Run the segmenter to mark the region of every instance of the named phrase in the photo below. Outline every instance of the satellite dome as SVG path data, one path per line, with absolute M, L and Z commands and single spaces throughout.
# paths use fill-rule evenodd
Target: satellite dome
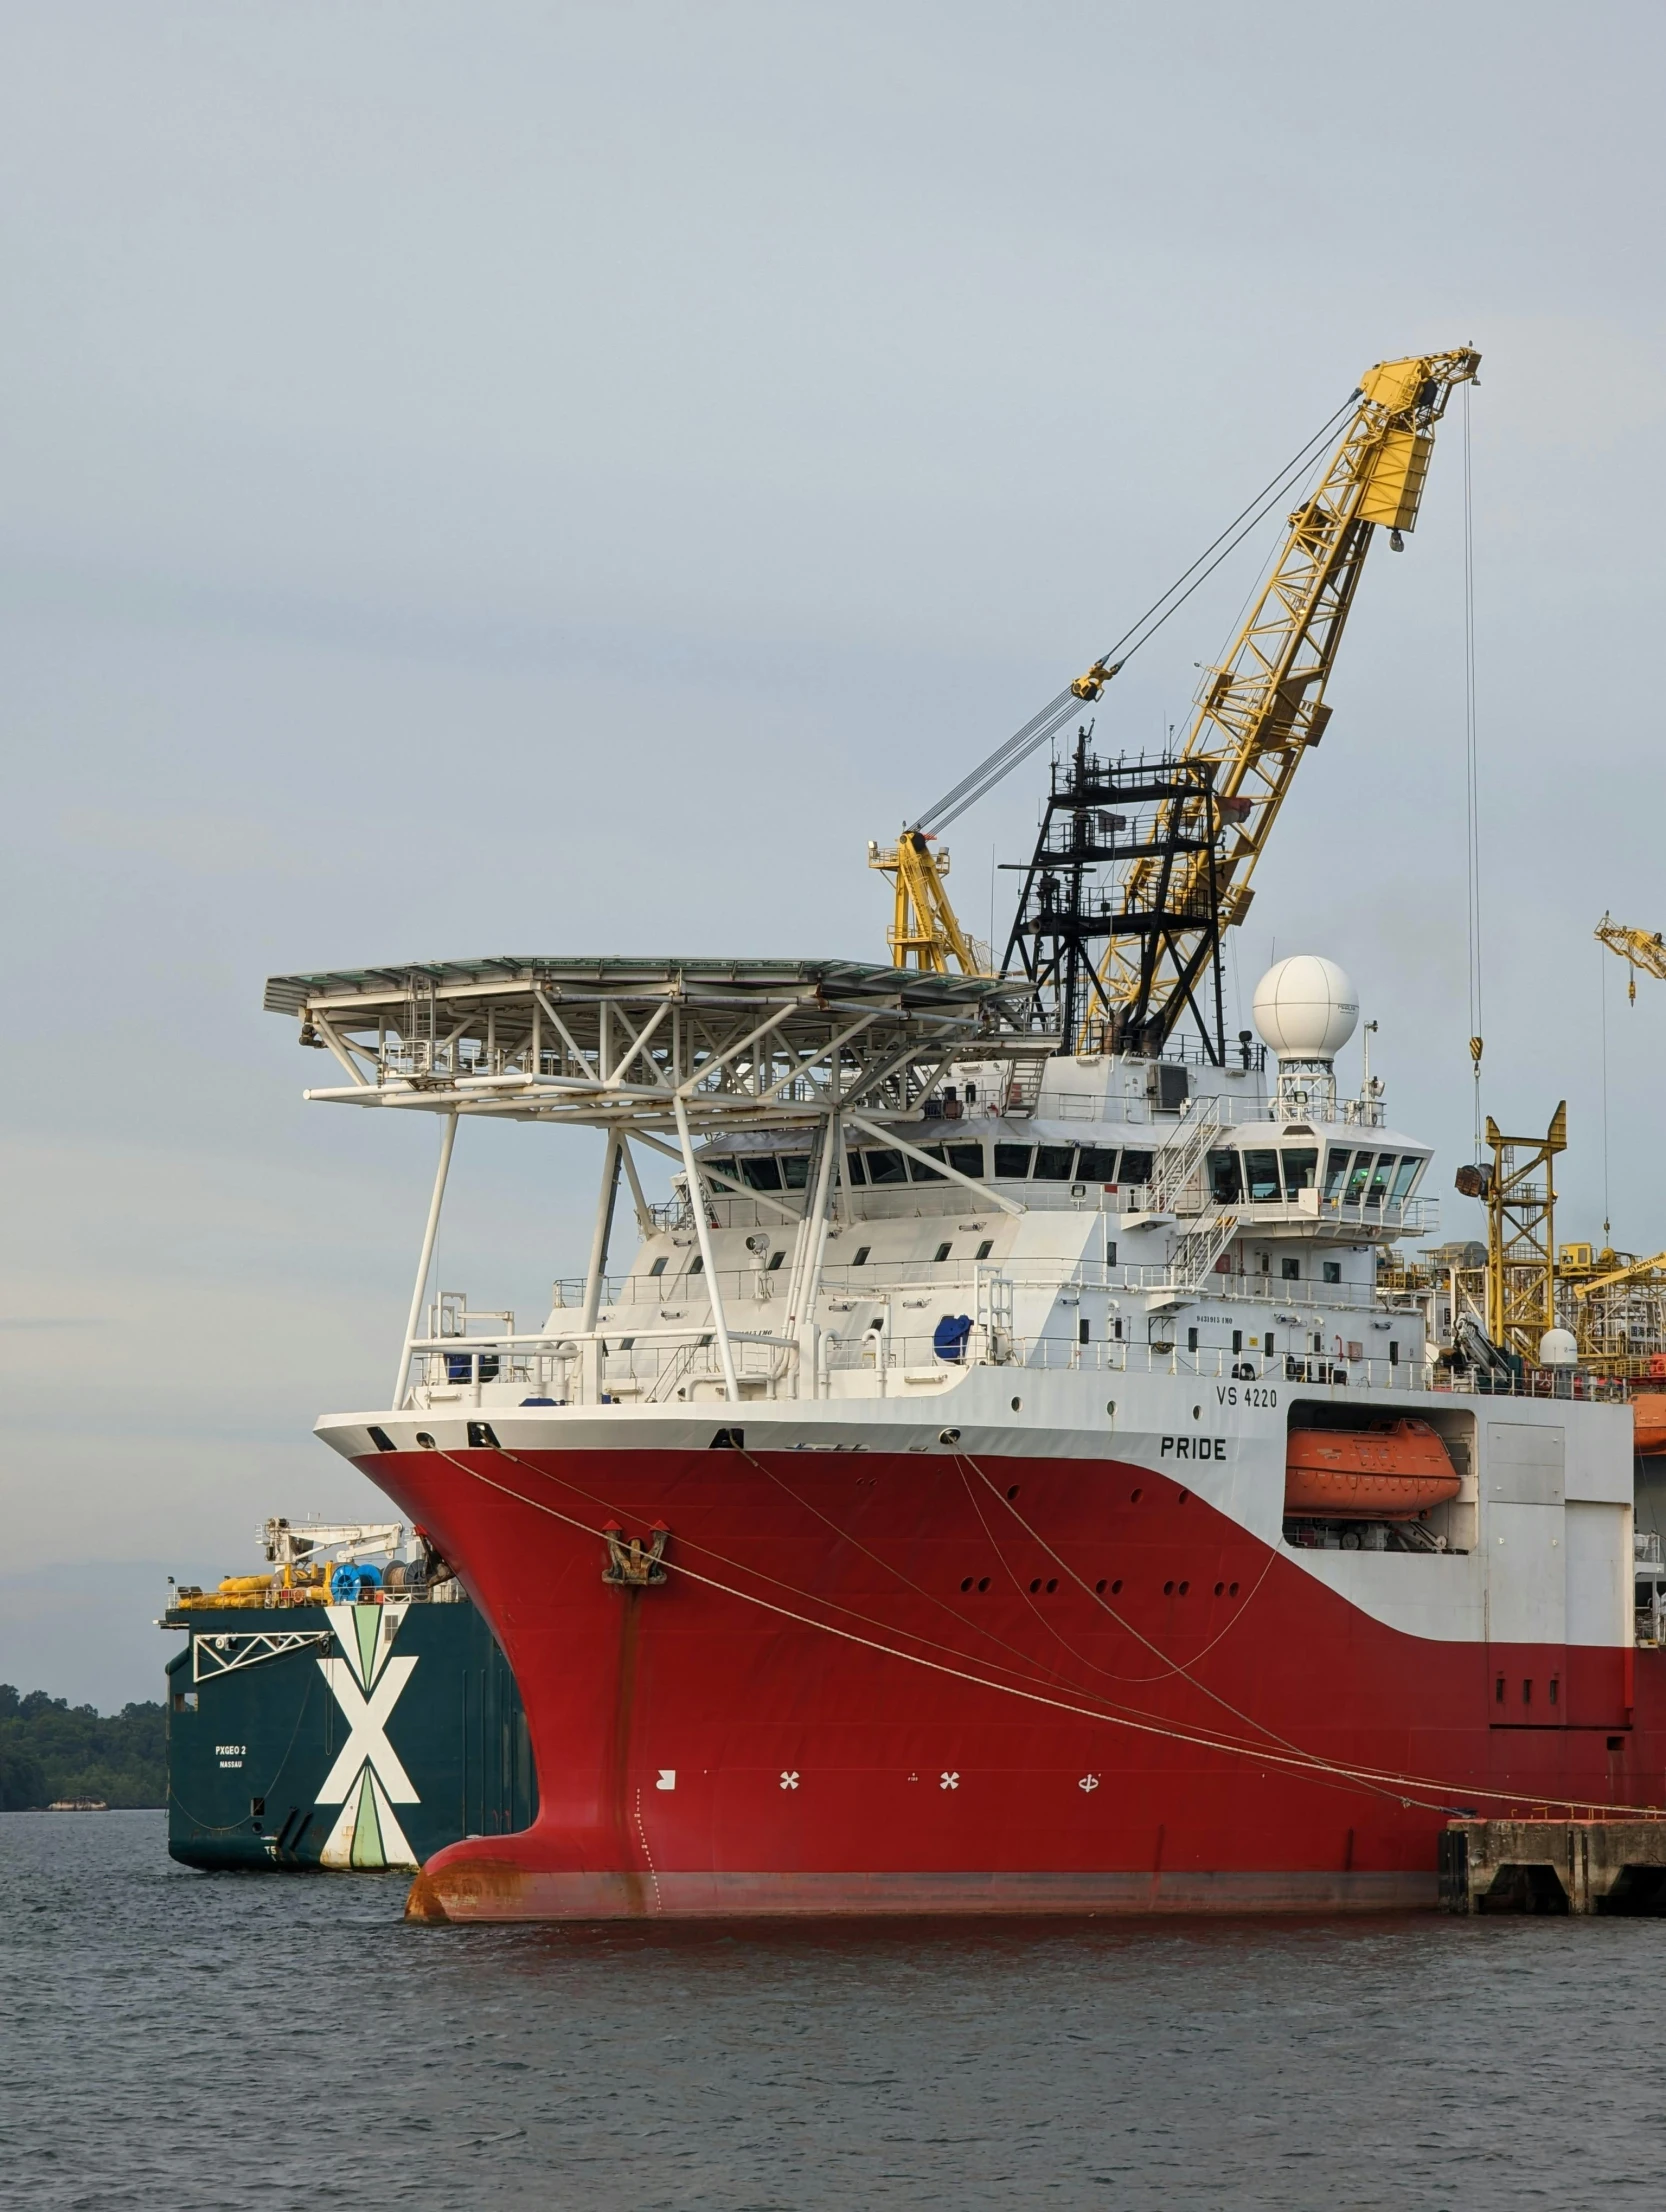
M 1261 978 L 1254 993 L 1253 1018 L 1260 1035 L 1280 1058 L 1329 1061 L 1351 1037 L 1358 1023 L 1358 997 L 1346 972 L 1333 961 L 1312 955 L 1298 955 L 1279 961 Z

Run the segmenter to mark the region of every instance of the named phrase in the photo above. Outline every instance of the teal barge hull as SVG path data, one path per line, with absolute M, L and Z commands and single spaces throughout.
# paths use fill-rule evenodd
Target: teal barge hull
M 187 1631 L 184 1647 L 168 1663 L 169 1851 L 178 1862 L 205 1870 L 414 1868 L 444 1846 L 471 1837 L 506 1834 L 530 1825 L 538 1803 L 525 1717 L 512 1672 L 475 1605 L 389 1599 L 385 1602 L 267 1609 L 199 1608 L 169 1612 L 164 1625 Z

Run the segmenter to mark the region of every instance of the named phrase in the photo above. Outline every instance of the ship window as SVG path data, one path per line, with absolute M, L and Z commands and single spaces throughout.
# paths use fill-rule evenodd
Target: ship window
M 1087 1345 L 1091 1339 L 1091 1331 L 1089 1319 L 1080 1319 L 1078 1325 L 1078 1340 L 1081 1345 Z
M 1367 1193 L 1367 1203 L 1373 1206 L 1379 1206 L 1386 1197 L 1397 1158 L 1390 1152 L 1378 1156 L 1370 1181 Z
M 1388 1346 L 1389 1365 L 1396 1367 L 1399 1363 L 1399 1346 L 1397 1341 L 1391 1339 Z
M 1112 1333 L 1115 1340 L 1121 1341 L 1123 1337 L 1123 1320 L 1118 1316 L 1112 1323 Z
M 1026 1145 L 996 1143 L 995 1149 L 995 1176 L 1004 1179 L 1023 1179 L 1029 1176 L 1034 1147 Z
M 980 1261 L 989 1257 L 993 1248 L 993 1240 L 985 1239 L 978 1246 L 975 1258 Z
M 1264 1337 L 1264 1349 L 1266 1354 L 1270 1356 L 1276 1351 L 1275 1333 L 1269 1330 Z
M 696 1254 L 690 1261 L 688 1273 L 691 1277 L 701 1275 L 704 1269 L 704 1260 L 702 1255 Z
M 1197 1352 L 1199 1343 L 1199 1330 L 1195 1327 L 1189 1327 L 1187 1333 L 1187 1348 L 1189 1352 Z
M 1208 1155 L 1208 1171 L 1212 1203 L 1220 1205 L 1237 1203 L 1242 1196 L 1239 1158 L 1234 1150 L 1211 1151 Z
M 1356 1156 L 1354 1165 L 1347 1184 L 1345 1196 L 1348 1204 L 1357 1204 L 1362 1202 L 1373 1162 L 1373 1154 L 1361 1153 Z
M 1341 1265 L 1339 1261 L 1329 1260 L 1322 1263 L 1322 1280 L 1328 1284 L 1339 1284 L 1341 1280 Z
M 1117 1246 L 1115 1240 L 1108 1240 L 1105 1250 L 1105 1265 L 1114 1267 L 1117 1263 Z
M 955 1143 L 946 1148 L 947 1164 L 960 1174 L 980 1179 L 984 1174 L 984 1146 L 980 1143 Z
M 667 1264 L 667 1255 L 661 1255 L 656 1257 L 651 1264 L 649 1272 L 650 1276 L 656 1278 L 664 1274 Z
M 778 1159 L 770 1153 L 744 1157 L 740 1162 L 742 1177 L 748 1187 L 755 1190 L 776 1191 L 782 1186 Z
M 1034 1172 L 1037 1179 L 1069 1182 L 1073 1178 L 1075 1147 L 1042 1144 L 1038 1147 Z
M 1299 1256 L 1286 1255 L 1281 1258 L 1280 1267 L 1281 1279 L 1288 1281 L 1299 1281 L 1301 1273 Z
M 851 1264 L 858 1267 L 864 1265 L 867 1261 L 872 1247 L 864 1245 L 857 1248 Z
M 846 1174 L 848 1183 L 859 1186 L 865 1182 L 861 1155 L 853 1149 L 846 1154 Z
M 769 1260 L 767 1271 L 772 1272 L 779 1270 L 785 1258 L 785 1248 L 774 1250 Z
M 1405 1199 L 1422 1163 L 1420 1156 L 1402 1156 L 1395 1174 L 1390 1194 L 1391 1201 L 1397 1203 Z
M 1077 1174 L 1081 1180 L 1092 1182 L 1109 1183 L 1116 1181 L 1117 1167 L 1117 1150 L 1113 1147 L 1098 1147 L 1084 1146 L 1079 1153 Z
M 1231 1348 L 1234 1355 L 1241 1353 L 1243 1346 L 1242 1332 L 1235 1329 L 1232 1333 Z
M 1318 1155 L 1316 1149 L 1304 1149 L 1285 1150 L 1282 1155 L 1286 1196 L 1293 1198 L 1296 1193 L 1312 1187 L 1316 1176 Z
M 1278 1172 L 1278 1158 L 1275 1151 L 1247 1151 L 1244 1156 L 1244 1171 L 1248 1197 L 1253 1202 L 1278 1202 L 1282 1196 Z
M 1121 1165 L 1121 1180 L 1128 1184 L 1142 1185 L 1149 1182 L 1152 1169 L 1152 1154 L 1148 1151 L 1136 1151 L 1131 1149 L 1124 1152 Z
M 696 1162 L 702 1171 L 735 1177 L 735 1163 L 733 1158 L 724 1156 L 701 1157 Z
M 908 1157 L 907 1164 L 912 1180 L 918 1183 L 933 1182 L 945 1180 L 940 1167 L 928 1165 L 924 1159 Z M 942 1146 L 935 1145 L 925 1148 L 932 1160 L 941 1162 L 944 1156 Z
M 195 1690 L 181 1692 L 174 1692 L 172 1702 L 174 1711 L 195 1712 L 199 1708 L 199 1693 Z
M 949 1260 L 951 1249 L 951 1243 L 943 1242 L 937 1248 L 935 1254 L 935 1263 L 941 1263 Z
M 1335 1201 L 1339 1196 L 1346 1173 L 1350 1154 L 1346 1151 L 1333 1149 L 1328 1152 L 1327 1157 L 1323 1195 L 1326 1201 Z
M 806 1152 L 781 1155 L 780 1164 L 784 1187 L 790 1189 L 804 1189 L 808 1186 L 809 1166 L 809 1156 Z
M 904 1157 L 899 1151 L 887 1149 L 881 1150 L 869 1149 L 864 1154 L 870 1185 L 884 1185 L 901 1183 L 906 1180 Z

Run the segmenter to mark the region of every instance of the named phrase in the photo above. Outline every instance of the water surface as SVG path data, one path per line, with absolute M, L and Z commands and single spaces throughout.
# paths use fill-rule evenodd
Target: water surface
M 1163 2212 L 1291 2208 L 1614 2208 L 1666 2200 L 1661 2094 L 1666 1922 L 1588 1920 L 1209 1921 L 467 1930 L 405 1925 L 402 1878 L 198 1875 L 166 1860 L 161 1814 L 0 1815 L 0 2191 L 9 2205 L 139 2212 L 284 2212 L 305 2206 L 561 2207 L 563 2212 L 859 2212 L 870 2206 L 1163 2208 Z

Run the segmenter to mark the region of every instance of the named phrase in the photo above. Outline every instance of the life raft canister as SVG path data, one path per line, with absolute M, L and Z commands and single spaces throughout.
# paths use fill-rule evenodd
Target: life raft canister
M 1385 1427 L 1369 1429 L 1292 1428 L 1288 1435 L 1285 1514 L 1330 1519 L 1408 1520 L 1458 1496 L 1462 1484 L 1440 1436 L 1427 1421 L 1405 1416 Z

